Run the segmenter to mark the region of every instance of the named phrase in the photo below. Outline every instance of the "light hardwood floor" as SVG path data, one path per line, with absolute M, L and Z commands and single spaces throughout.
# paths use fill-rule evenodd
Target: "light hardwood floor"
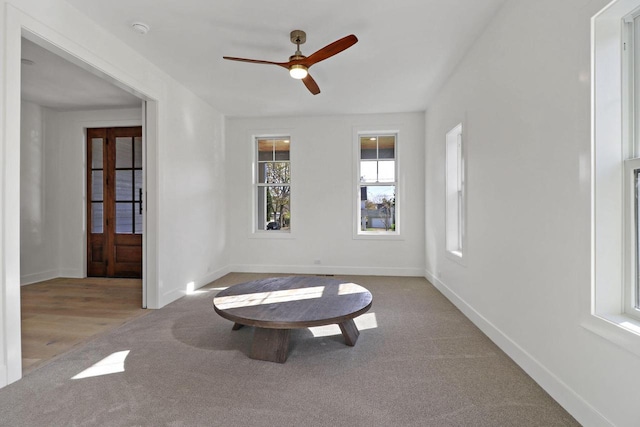
M 23 375 L 49 360 L 98 334 L 103 333 L 147 313 L 141 306 L 142 296 L 141 279 L 122 279 L 96 278 L 78 279 L 59 278 L 21 287 L 22 339 L 22 353 Z

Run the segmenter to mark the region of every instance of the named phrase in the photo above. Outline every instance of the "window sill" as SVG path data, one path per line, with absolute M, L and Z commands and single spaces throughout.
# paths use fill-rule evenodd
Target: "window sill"
M 405 240 L 399 233 L 380 233 L 372 232 L 370 233 L 360 233 L 354 234 L 353 239 L 356 240 Z
M 250 238 L 261 239 L 294 239 L 295 237 L 294 233 L 286 231 L 265 231 L 259 230 L 261 231 L 255 231 L 249 235 Z
M 446 258 L 459 264 L 466 267 L 466 263 L 465 258 L 462 252 L 458 251 L 451 251 L 447 250 L 446 253 Z
M 582 326 L 586 329 L 640 357 L 640 321 L 625 315 L 617 314 L 592 314 L 582 322 Z

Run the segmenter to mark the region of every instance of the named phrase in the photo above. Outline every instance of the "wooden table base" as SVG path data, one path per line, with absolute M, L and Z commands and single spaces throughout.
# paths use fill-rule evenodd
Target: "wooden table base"
M 291 276 L 264 279 L 234 285 L 219 292 L 213 299 L 213 307 L 220 316 L 234 322 L 233 330 L 237 330 L 245 326 L 254 326 L 254 335 L 249 357 L 259 360 L 283 363 L 288 359 L 291 330 L 338 324 L 347 346 L 354 346 L 358 340 L 359 332 L 353 319 L 369 310 L 372 305 L 372 294 L 361 286 L 349 281 L 315 276 Z
M 288 352 L 290 333 L 291 329 L 275 329 L 255 327 L 252 345 L 250 355 L 252 359 L 282 363 L 286 362 L 288 356 Z M 345 340 L 345 344 L 354 347 L 359 336 L 359 332 L 352 318 L 339 324 L 342 333 Z M 244 326 L 235 322 L 231 330 L 238 330 Z
M 282 363 L 286 361 L 288 354 L 290 331 L 289 329 L 271 329 L 255 327 L 254 334 L 250 356 L 253 359 Z

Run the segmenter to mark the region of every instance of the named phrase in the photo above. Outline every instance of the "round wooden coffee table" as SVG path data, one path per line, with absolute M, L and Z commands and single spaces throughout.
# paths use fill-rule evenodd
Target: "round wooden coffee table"
M 265 279 L 234 285 L 218 293 L 213 302 L 214 309 L 220 316 L 234 322 L 233 331 L 246 325 L 255 327 L 250 357 L 256 359 L 284 363 L 288 355 L 289 338 L 291 329 L 312 327 L 333 324 L 339 325 L 347 345 L 354 346 L 359 336 L 359 332 L 353 319 L 369 310 L 372 305 L 372 295 L 368 290 L 361 286 L 351 282 L 316 276 L 291 276 Z

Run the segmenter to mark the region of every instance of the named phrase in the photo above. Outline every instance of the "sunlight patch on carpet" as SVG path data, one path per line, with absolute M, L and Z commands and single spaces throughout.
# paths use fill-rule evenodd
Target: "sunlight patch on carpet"
M 377 319 L 375 313 L 366 313 L 354 319 L 353 319 L 359 331 L 369 329 L 373 329 L 378 327 Z M 330 325 L 321 326 L 315 327 L 309 327 L 309 332 L 310 330 L 314 337 L 321 337 L 337 335 L 341 335 L 342 333 L 338 325 L 336 324 L 332 324 Z
M 131 350 L 127 350 L 125 351 L 115 352 L 73 377 L 71 379 L 80 379 L 105 375 L 122 372 L 125 372 L 124 363 L 126 358 Z

